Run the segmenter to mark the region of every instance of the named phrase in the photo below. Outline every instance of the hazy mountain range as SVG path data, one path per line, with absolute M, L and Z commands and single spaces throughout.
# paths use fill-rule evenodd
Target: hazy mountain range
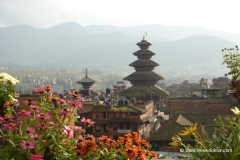
M 94 25 L 83 27 L 74 22 L 70 22 L 43 29 L 37 29 L 31 26 L 25 25 L 18 25 L 4 28 L 0 28 L 0 66 L 12 66 L 55 67 L 64 67 L 93 68 L 115 70 L 123 69 L 132 72 L 132 68 L 127 66 L 137 58 L 131 54 L 139 49 L 136 43 L 142 40 L 145 31 L 147 34 L 147 39 L 152 45 L 149 49 L 157 54 L 151 59 L 160 64 L 156 69 L 157 72 L 166 76 L 170 75 L 176 77 L 182 74 L 189 75 L 196 74 L 223 75 L 226 71 L 226 67 L 221 65 L 222 59 L 221 49 L 233 47 L 240 42 L 240 34 L 236 34 L 224 32 L 213 31 L 195 27 L 181 27 L 183 26 L 172 27 L 157 25 L 147 25 L 132 27 L 121 28 L 112 26 L 98 26 Z

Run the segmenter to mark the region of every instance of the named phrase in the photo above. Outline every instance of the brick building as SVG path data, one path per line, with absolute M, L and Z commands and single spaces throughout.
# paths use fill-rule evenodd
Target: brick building
M 234 98 L 225 97 L 213 98 L 209 98 L 191 97 L 179 97 L 175 98 L 171 98 L 168 102 L 166 108 L 167 108 L 167 112 L 170 113 L 170 117 L 174 117 L 175 115 L 182 114 L 226 114 L 230 113 L 230 109 L 235 106 L 238 106 L 237 100 Z
M 156 128 L 159 124 L 159 118 L 161 118 L 157 115 L 154 115 L 154 108 L 153 101 L 151 101 L 146 104 L 126 105 L 121 106 L 105 105 L 93 105 L 91 111 L 84 115 L 86 117 L 90 118 L 95 122 L 96 122 L 94 126 L 89 132 L 93 134 L 95 137 L 99 137 L 102 135 L 106 135 L 112 138 L 117 139 L 118 136 L 122 136 L 127 133 L 136 132 L 138 132 L 140 136 L 144 139 L 148 138 L 154 132 Z
M 226 76 L 228 75 L 226 73 L 223 77 L 213 78 L 212 82 L 213 81 L 212 89 L 213 88 L 228 88 L 229 85 L 228 84 L 230 83 L 230 79 Z

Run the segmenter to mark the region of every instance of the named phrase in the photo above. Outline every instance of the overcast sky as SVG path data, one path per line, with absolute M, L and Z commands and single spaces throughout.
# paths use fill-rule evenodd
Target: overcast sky
M 129 27 L 146 24 L 157 24 L 171 26 L 196 26 L 213 30 L 218 30 L 236 33 L 240 33 L 240 0 L 0 0 L 0 27 L 3 27 L 20 24 L 25 24 L 33 26 L 37 28 L 44 28 L 70 21 L 74 21 L 83 26 L 94 24 L 95 25 L 111 25 L 121 27 Z

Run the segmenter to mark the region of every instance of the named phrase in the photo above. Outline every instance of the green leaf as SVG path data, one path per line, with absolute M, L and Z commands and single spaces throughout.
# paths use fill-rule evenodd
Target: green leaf
M 5 139 L 14 147 L 16 147 L 15 143 L 11 140 L 9 139 Z

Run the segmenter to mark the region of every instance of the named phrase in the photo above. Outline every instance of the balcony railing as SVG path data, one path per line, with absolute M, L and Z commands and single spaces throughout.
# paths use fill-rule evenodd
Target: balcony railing
M 117 133 L 131 133 L 131 130 L 129 129 L 117 129 Z

